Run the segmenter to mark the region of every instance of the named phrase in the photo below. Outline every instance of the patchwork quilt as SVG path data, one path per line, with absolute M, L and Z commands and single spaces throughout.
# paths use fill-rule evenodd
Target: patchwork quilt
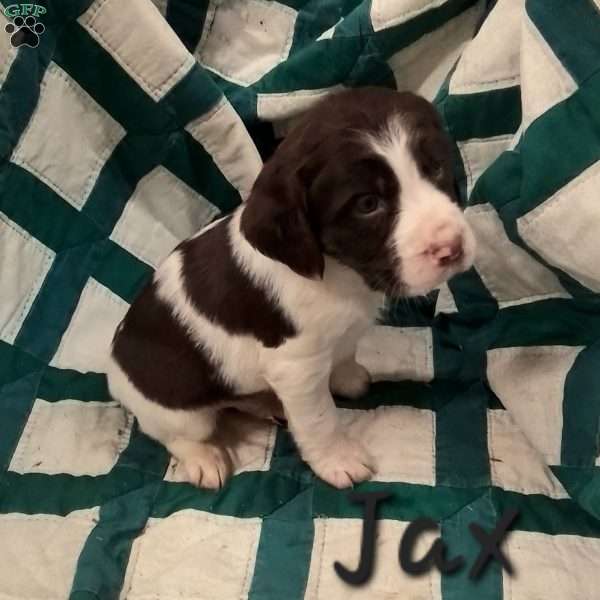
M 0 600 L 167 600 L 398 599 L 407 600 L 591 600 L 600 598 L 600 0 L 38 0 L 38 5 L 6 2 L 0 14 Z M 244 420 L 235 453 L 236 476 L 221 492 L 201 491 L 181 482 L 166 450 L 142 434 L 131 416 L 108 397 L 103 371 L 111 335 L 141 286 L 177 243 L 244 200 L 262 164 L 302 111 L 332 91 L 366 84 L 413 90 L 436 102 L 453 141 L 456 173 L 467 214 L 480 246 L 475 267 L 417 304 L 391 298 L 381 322 L 361 343 L 359 356 L 377 380 L 366 399 L 338 406 L 342 420 L 364 440 L 379 462 L 378 474 L 355 491 L 390 493 L 378 506 L 375 566 L 371 579 L 360 588 L 345 583 L 334 570 L 336 560 L 352 571 L 359 563 L 363 507 L 315 478 L 298 456 L 287 430 Z M 420 536 L 413 556 L 418 560 L 440 536 L 450 557 L 464 556 L 464 567 L 448 574 L 433 568 L 416 577 L 400 567 L 397 549 L 411 523 L 425 517 L 437 524 Z M 490 534 L 509 510 L 519 511 L 500 547 L 513 569 L 512 575 L 493 557 L 475 581 L 468 574 L 481 549 L 471 524 Z

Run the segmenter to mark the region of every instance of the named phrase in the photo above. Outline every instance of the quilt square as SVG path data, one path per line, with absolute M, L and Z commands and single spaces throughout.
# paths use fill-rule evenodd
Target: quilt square
M 356 360 L 368 370 L 373 381 L 400 381 L 404 380 L 423 381 L 431 381 L 434 375 L 433 368 L 433 345 L 431 329 L 426 327 L 408 327 L 374 326 L 368 330 L 364 337 L 360 340 L 357 349 Z
M 72 369 L 84 372 L 105 372 L 112 339 L 117 326 L 124 317 L 129 305 L 117 295 L 94 279 L 90 277 L 85 286 L 70 323 L 52 360 L 51 365 L 65 369 Z
M 29 234 L 8 218 L 0 214 L 0 287 L 1 291 L 0 312 L 0 340 L 9 343 L 13 343 L 54 260 L 55 253 Z
M 150 519 L 144 534 L 134 542 L 123 589 L 123 597 L 133 600 L 153 598 L 193 598 L 199 600 L 228 600 L 247 597 L 252 576 L 261 527 L 261 520 L 257 518 L 244 519 L 222 515 L 215 515 L 190 509 L 177 512 L 164 519 Z
M 124 409 L 115 403 L 97 402 L 83 402 L 75 400 L 64 400 L 57 402 L 48 402 L 37 398 L 34 405 L 11 462 L 9 470 L 21 473 L 39 473 L 54 474 L 65 473 L 73 475 L 101 475 L 109 472 L 128 443 L 133 419 Z
M 513 140 L 513 135 L 508 134 L 484 139 L 473 139 L 456 142 L 464 164 L 466 174 L 467 196 L 470 196 L 477 182 L 481 176 L 502 153 L 508 149 Z
M 427 11 L 438 7 L 446 2 L 446 0 L 409 0 L 399 3 L 395 0 L 373 0 L 370 9 L 371 21 L 374 31 L 378 31 L 396 26 L 412 19 Z
M 193 58 L 160 13 L 161 6 L 153 10 L 146 0 L 128 0 L 124 3 L 117 0 L 95 0 L 84 14 L 79 17 L 79 22 L 88 32 L 138 84 L 145 92 L 158 102 L 189 72 L 195 63 Z
M 467 208 L 465 214 L 477 238 L 477 249 L 474 266 L 489 292 L 493 295 L 501 308 L 551 298 L 567 298 L 571 297 L 562 286 L 555 274 L 510 240 L 507 235 L 502 220 L 494 208 L 488 204 L 480 204 Z
M 463 53 L 450 80 L 449 88 L 450 94 L 470 94 L 506 88 L 520 84 L 520 45 L 512 40 L 520 40 L 522 19 L 525 13 L 525 0 L 509 0 L 497 2 L 475 37 Z
M 387 62 L 393 72 L 398 90 L 409 90 L 422 96 L 431 101 L 435 98 L 447 75 L 453 67 L 468 41 L 472 38 L 476 28 L 477 22 L 481 17 L 481 9 L 480 5 L 475 5 L 436 30 L 423 36 L 414 43 L 391 56 Z M 376 0 L 371 6 L 377 5 Z
M 600 564 L 600 540 L 596 538 L 589 538 L 572 535 L 550 535 L 536 532 L 514 531 L 509 535 L 504 544 L 505 553 L 517 571 L 513 577 L 503 576 L 504 597 L 513 600 L 553 599 L 586 600 L 596 598 L 598 594 L 598 564 Z
M 600 257 L 597 240 L 598 207 L 597 192 L 600 185 L 600 161 L 597 161 L 549 198 L 531 211 L 517 220 L 518 232 L 527 245 L 540 255 L 550 264 L 562 270 L 594 292 L 600 292 Z
M 29 515 L 13 513 L 0 515 L 0 562 L 2 575 L 0 579 L 0 598 L 14 600 L 26 598 L 54 600 L 68 598 L 75 573 L 78 558 L 83 547 L 98 518 L 98 508 L 72 512 L 65 517 L 53 515 Z
M 487 375 L 491 388 L 514 418 L 516 423 L 531 443 L 542 455 L 544 460 L 551 465 L 560 464 L 563 417 L 563 401 L 565 380 L 582 347 L 560 346 L 530 346 L 528 347 L 499 348 L 487 351 Z
M 262 167 L 262 161 L 254 142 L 248 132 L 244 123 L 237 112 L 226 98 L 222 98 L 211 110 L 186 125 L 186 129 L 204 148 L 211 156 L 219 169 L 228 180 L 239 192 L 244 201 L 249 195 L 253 185 Z
M 530 443 L 515 423 L 508 411 L 502 410 L 489 410 L 487 414 L 488 430 L 488 444 L 490 460 L 491 483 L 504 489 L 526 494 L 542 494 L 555 498 L 568 498 L 566 491 L 547 465 L 539 452 Z
M 12 162 L 28 170 L 76 208 L 81 209 L 92 191 L 101 169 L 125 134 L 124 129 L 75 81 L 55 63 L 51 62 L 42 80 L 39 102 L 33 115 L 11 158 Z
M 275 1 L 257 0 L 231 0 L 227 2 L 217 2 L 213 0 L 209 5 L 203 33 L 195 54 L 202 65 L 234 83 L 245 86 L 253 84 L 277 65 L 288 57 L 293 40 L 297 12 L 284 4 Z
M 573 78 L 560 61 L 540 32 L 527 15 L 523 18 L 522 33 L 522 46 L 521 53 L 522 59 L 521 70 L 523 105 L 523 131 L 536 119 L 555 105 L 563 101 L 576 92 L 578 87 Z
M 212 205 L 164 167 L 158 166 L 141 179 L 126 206 L 110 237 L 114 241 L 143 261 L 156 268 L 180 242 L 198 231 L 218 213 L 218 209 Z
M 435 415 L 433 411 L 406 406 L 383 406 L 373 410 L 338 409 L 347 432 L 362 443 L 376 461 L 377 471 L 373 477 L 373 481 L 399 481 L 418 484 L 435 485 Z

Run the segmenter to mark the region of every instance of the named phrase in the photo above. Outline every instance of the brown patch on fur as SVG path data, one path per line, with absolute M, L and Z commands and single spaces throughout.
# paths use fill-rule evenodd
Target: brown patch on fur
M 218 376 L 216 368 L 209 360 L 205 352 L 194 343 L 185 329 L 173 315 L 170 308 L 157 296 L 154 283 L 149 283 L 131 306 L 114 338 L 113 345 L 113 356 L 133 384 L 144 396 L 168 408 L 177 409 L 192 409 L 216 403 L 233 392 Z
M 218 376 L 218 366 L 212 363 L 204 349 L 192 340 L 186 328 L 174 317 L 171 309 L 157 296 L 155 283 L 150 282 L 131 306 L 113 341 L 113 356 L 138 390 L 146 397 L 168 408 L 191 409 L 222 403 L 233 396 L 233 390 Z M 252 335 L 268 347 L 276 347 L 296 334 L 296 330 L 278 305 L 250 280 L 234 262 L 227 234 L 229 219 L 225 219 L 202 235 L 183 242 L 179 247 L 182 257 L 182 281 L 189 298 L 198 312 L 220 325 L 230 333 Z
M 182 276 L 186 292 L 197 311 L 207 318 L 222 326 L 229 334 L 252 335 L 268 347 L 273 348 L 279 346 L 287 339 L 296 335 L 295 327 L 274 299 L 270 298 L 264 290 L 256 286 L 246 274 L 239 268 L 234 259 L 227 232 L 230 221 L 228 217 L 211 229 L 199 236 L 183 242 L 179 247 L 183 259 Z

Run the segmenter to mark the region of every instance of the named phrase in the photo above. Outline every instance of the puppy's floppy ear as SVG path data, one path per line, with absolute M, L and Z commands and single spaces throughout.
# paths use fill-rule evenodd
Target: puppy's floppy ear
M 276 155 L 272 160 L 267 162 L 258 178 L 242 212 L 240 230 L 251 245 L 267 257 L 285 264 L 299 275 L 309 278 L 323 277 L 324 259 L 319 242 L 310 224 L 307 203 L 306 187 L 302 180 L 299 170 L 293 170 L 289 164 L 283 164 Z

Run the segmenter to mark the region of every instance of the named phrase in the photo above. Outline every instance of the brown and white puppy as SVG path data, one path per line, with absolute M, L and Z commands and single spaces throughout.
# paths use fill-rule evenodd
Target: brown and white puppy
M 143 431 L 163 443 L 183 465 L 191 483 L 212 488 L 221 487 L 229 472 L 226 449 L 214 442 L 217 412 L 225 406 L 247 402 L 250 413 L 264 400 L 267 413 L 279 398 L 301 454 L 319 477 L 340 489 L 371 477 L 375 466 L 362 444 L 345 433 L 336 414 L 331 392 L 354 398 L 366 392 L 370 375 L 354 360 L 358 340 L 376 318 L 386 292 L 404 296 L 423 295 L 472 264 L 475 244 L 473 235 L 455 201 L 449 144 L 433 106 L 419 96 L 382 89 L 365 88 L 334 94 L 309 111 L 265 165 L 246 204 L 183 243 L 168 257 L 131 307 L 115 334 L 108 377 L 111 394 L 135 414 Z

